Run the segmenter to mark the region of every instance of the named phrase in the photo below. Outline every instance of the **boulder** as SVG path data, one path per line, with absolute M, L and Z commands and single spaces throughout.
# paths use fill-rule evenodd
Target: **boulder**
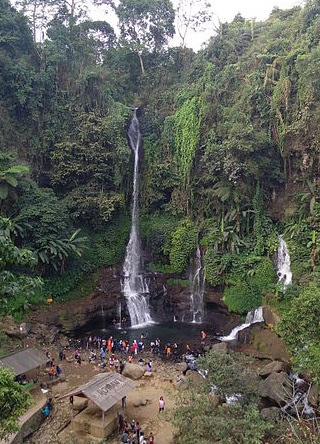
M 279 405 L 283 405 L 287 403 L 291 399 L 293 395 L 293 391 L 292 384 L 287 373 L 283 372 L 277 373 L 278 372 L 273 372 L 264 380 L 260 382 L 259 391 L 260 396 L 267 398 L 272 401 L 273 401 Z
M 228 353 L 228 344 L 225 342 L 220 342 L 222 343 L 218 343 L 211 346 L 213 347 L 211 348 L 213 352 L 222 353 Z
M 143 376 L 145 372 L 144 368 L 137 364 L 127 363 L 122 373 L 122 375 L 131 379 L 135 380 L 139 379 Z
M 272 406 L 274 407 L 271 407 L 263 408 L 260 413 L 265 418 L 269 420 L 273 420 L 279 418 L 281 414 L 281 409 L 278 407 Z
M 135 407 L 146 406 L 147 404 L 147 399 L 143 398 L 142 398 L 138 400 L 135 400 L 133 403 L 134 408 Z
M 263 317 L 267 325 L 274 327 L 277 325 L 280 320 L 280 319 L 279 315 L 272 310 L 270 306 L 266 305 L 267 306 L 263 306 Z
M 187 370 L 188 366 L 186 362 L 180 362 L 175 364 L 175 369 L 178 371 L 183 373 L 184 372 Z
M 272 361 L 263 367 L 259 372 L 259 376 L 264 377 L 269 375 L 274 372 L 278 372 L 276 373 L 283 372 L 289 372 L 290 368 L 289 364 L 285 362 L 277 361 Z
M 27 337 L 31 329 L 31 325 L 28 323 L 22 322 L 19 326 L 20 337 L 22 338 Z
M 186 381 L 191 384 L 193 385 L 197 385 L 202 382 L 203 382 L 203 378 L 197 371 L 193 371 L 189 370 L 186 374 Z
M 16 338 L 20 339 L 22 338 L 26 338 L 31 328 L 30 324 L 25 323 L 17 324 L 10 315 L 3 320 L 3 327 L 4 331 L 7 336 Z

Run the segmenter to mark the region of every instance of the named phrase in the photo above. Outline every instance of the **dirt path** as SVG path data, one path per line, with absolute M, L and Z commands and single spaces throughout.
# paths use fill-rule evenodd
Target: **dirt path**
M 152 363 L 153 371 L 150 377 L 144 377 L 137 381 L 136 387 L 127 395 L 127 405 L 124 410 L 119 407 L 122 415 L 129 423 L 133 420 L 138 421 L 147 436 L 152 430 L 157 444 L 173 444 L 173 429 L 169 420 L 170 412 L 174 405 L 176 387 L 175 382 L 180 372 L 172 361 L 165 362 L 145 352 L 143 356 L 146 361 L 153 358 Z M 66 378 L 66 382 L 59 382 L 53 385 L 50 389 L 54 399 L 55 407 L 53 415 L 49 420 L 44 422 L 40 428 L 27 442 L 31 444 L 84 444 L 99 441 L 88 435 L 84 437 L 75 433 L 70 422 L 70 408 L 69 399 L 62 398 L 62 396 L 77 387 L 87 382 L 96 374 L 103 370 L 96 364 L 90 364 L 83 351 L 83 361 L 81 367 L 73 361 L 73 352 L 67 352 L 67 359 L 60 363 L 55 350 L 51 350 L 52 356 L 61 367 Z M 166 403 L 165 412 L 158 413 L 158 402 L 160 395 L 164 397 Z M 116 434 L 106 440 L 108 444 L 119 444 L 121 434 Z

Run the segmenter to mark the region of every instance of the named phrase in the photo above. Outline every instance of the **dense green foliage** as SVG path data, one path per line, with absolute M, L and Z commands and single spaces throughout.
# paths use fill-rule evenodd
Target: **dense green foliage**
M 238 357 L 223 353 L 210 352 L 197 363 L 198 367 L 206 371 L 207 376 L 195 385 L 178 392 L 178 407 L 174 412 L 174 423 L 177 428 L 176 443 L 203 444 L 217 442 L 226 444 L 232 442 L 248 444 L 265 442 L 273 426 L 261 417 L 258 408 L 257 386 L 253 375 L 249 372 L 246 360 L 242 361 L 243 357 Z M 235 394 L 240 395 L 238 402 L 233 402 L 215 407 L 212 397 L 212 387 L 215 387 L 215 394 L 224 399 Z
M 244 314 L 249 311 L 252 307 L 256 307 L 262 305 L 262 297 L 269 291 L 274 290 L 274 269 L 271 261 L 266 258 L 251 256 L 246 256 L 248 257 L 237 258 L 238 263 L 234 263 L 232 271 L 229 276 L 228 279 L 224 294 L 224 300 L 230 310 L 236 312 Z
M 19 430 L 19 418 L 32 403 L 32 399 L 28 391 L 21 385 L 17 382 L 14 381 L 14 375 L 6 368 L 0 366 L 0 439 L 3 439 L 9 436 L 10 434 Z
M 32 270 L 25 264 L 3 260 L 1 272 L 16 279 L 18 275 L 33 282 L 41 275 L 45 288 L 37 296 L 44 301 L 49 293 L 63 300 L 80 288 L 85 292 L 95 281 L 99 267 L 119 265 L 122 261 L 129 232 L 132 189 L 132 154 L 128 144 L 126 131 L 131 119 L 133 106 L 138 106 L 143 140 L 140 161 L 140 226 L 144 244 L 152 260 L 148 269 L 170 272 L 172 280 L 184 282 L 198 243 L 202 253 L 207 285 L 219 287 L 230 310 L 242 313 L 263 302 L 265 296 L 287 307 L 304 297 L 303 289 L 313 282 L 317 291 L 320 254 L 319 158 L 320 130 L 319 46 L 320 38 L 319 1 L 310 0 L 303 6 L 284 11 L 276 7 L 264 23 L 245 19 L 238 14 L 231 23 L 221 23 L 205 48 L 197 53 L 184 47 L 167 48 L 172 33 L 175 13 L 170 1 L 125 0 L 116 3 L 108 0 L 94 2 L 113 7 L 119 20 L 119 38 L 108 22 L 90 20 L 83 2 L 50 1 L 41 3 L 24 0 L 17 2 L 20 12 L 13 8 L 8 0 L 0 0 L 0 216 L 16 226 L 16 232 L 3 235 L 3 255 L 28 251 L 34 262 Z M 285 293 L 277 285 L 273 265 L 278 244 L 278 233 L 284 233 L 291 255 L 294 286 Z M 1 311 L 20 314 L 25 301 L 31 302 L 34 288 L 21 281 L 15 288 L 2 285 L 0 303 Z M 305 328 L 306 332 L 315 328 L 311 317 Z M 200 13 L 191 20 L 205 20 L 207 15 Z
M 319 318 L 320 314 L 320 291 L 317 285 L 311 284 L 301 292 L 301 294 L 293 300 L 291 305 L 287 312 L 283 314 L 281 321 L 277 329 L 287 344 L 292 354 L 293 361 L 296 367 L 297 371 L 308 371 L 313 379 L 319 383 L 320 361 L 319 339 L 320 337 Z
M 26 272 L 26 267 L 32 268 L 36 262 L 31 251 L 24 248 L 18 248 L 14 243 L 14 238 L 16 234 L 16 229 L 13 223 L 8 219 L 0 217 L 0 311 L 2 315 L 11 313 L 20 314 L 24 313 L 29 307 L 31 303 L 35 302 L 35 297 L 37 289 L 41 287 L 43 281 L 38 277 L 34 277 Z

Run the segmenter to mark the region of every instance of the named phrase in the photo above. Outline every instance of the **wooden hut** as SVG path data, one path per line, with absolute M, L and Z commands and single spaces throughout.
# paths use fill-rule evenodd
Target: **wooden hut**
M 46 355 L 42 351 L 35 348 L 31 347 L 13 353 L 4 358 L 0 359 L 0 366 L 6 367 L 10 369 L 16 377 L 17 380 L 22 382 L 27 385 L 31 385 L 33 381 L 38 379 L 39 373 L 42 367 L 44 367 L 48 359 Z
M 73 427 L 74 431 L 88 434 L 98 438 L 104 438 L 114 432 L 118 426 L 118 413 L 121 405 L 120 401 L 135 387 L 135 382 L 115 372 L 97 374 L 93 379 L 63 396 L 70 398 L 71 415 L 73 422 Z M 75 416 L 73 410 L 73 401 L 76 396 L 87 398 L 92 403 L 81 412 Z

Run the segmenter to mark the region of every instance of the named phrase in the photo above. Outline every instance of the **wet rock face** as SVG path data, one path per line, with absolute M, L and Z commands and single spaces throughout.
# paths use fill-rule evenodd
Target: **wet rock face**
M 118 320 L 120 303 L 122 316 L 129 317 L 125 301 L 121 293 L 121 278 L 122 270 L 118 268 L 110 268 L 101 270 L 100 280 L 95 290 L 84 298 L 60 304 L 54 302 L 39 313 L 35 312 L 32 317 L 33 322 L 50 326 L 54 326 L 66 333 L 79 329 L 90 323 L 102 323 L 102 317 L 105 325 L 111 325 L 114 319 Z M 175 315 L 177 320 L 191 323 L 192 319 L 190 312 L 189 289 L 176 286 L 167 285 L 168 280 L 173 276 L 155 273 L 148 276 L 150 295 L 150 306 L 153 319 L 158 323 L 172 321 Z M 206 317 L 205 322 L 212 324 L 216 332 L 223 330 L 228 321 L 228 312 L 226 307 L 220 299 L 219 295 L 207 293 L 206 298 Z

